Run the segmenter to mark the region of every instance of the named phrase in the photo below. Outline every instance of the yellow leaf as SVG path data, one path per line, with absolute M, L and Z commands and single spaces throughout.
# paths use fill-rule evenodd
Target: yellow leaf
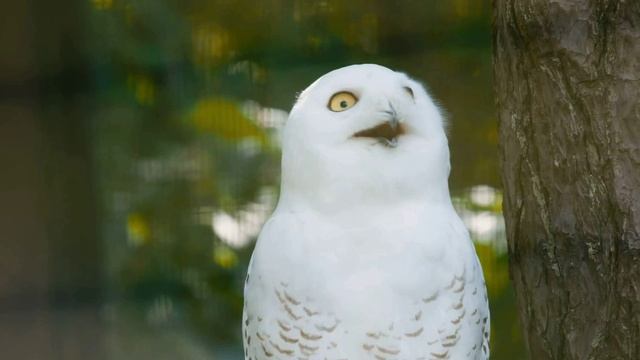
M 200 100 L 196 104 L 189 117 L 192 124 L 201 132 L 207 132 L 228 140 L 237 141 L 252 138 L 264 144 L 266 140 L 265 132 L 260 128 L 250 119 L 241 112 L 236 103 L 227 99 L 214 97 Z
M 138 246 L 142 245 L 148 242 L 150 238 L 151 234 L 151 230 L 149 225 L 145 217 L 138 213 L 133 213 L 128 215 L 127 220 L 127 226 L 129 241 L 132 245 Z
M 230 269 L 236 265 L 238 261 L 238 257 L 233 250 L 225 246 L 215 246 L 213 253 L 213 261 L 221 267 L 226 269 Z

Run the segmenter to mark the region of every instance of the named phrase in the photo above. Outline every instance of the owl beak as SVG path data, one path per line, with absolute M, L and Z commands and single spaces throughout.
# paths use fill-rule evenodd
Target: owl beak
M 387 116 L 387 120 L 373 127 L 355 133 L 352 137 L 365 137 L 378 139 L 384 144 L 390 147 L 396 147 L 398 143 L 398 137 L 406 133 L 404 126 L 400 121 L 396 112 L 391 103 L 389 103 L 389 109 L 381 112 Z

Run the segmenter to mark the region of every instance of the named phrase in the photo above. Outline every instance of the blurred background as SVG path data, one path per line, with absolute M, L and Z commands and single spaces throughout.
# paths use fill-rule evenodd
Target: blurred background
M 242 359 L 240 328 L 243 280 L 255 238 L 277 201 L 280 157 L 278 133 L 297 94 L 324 72 L 352 63 L 373 62 L 403 71 L 424 82 L 447 112 L 452 161 L 451 189 L 455 205 L 470 230 L 484 268 L 489 291 L 492 316 L 492 359 L 522 359 L 524 354 L 508 272 L 497 155 L 497 125 L 491 85 L 491 5 L 489 0 L 395 1 L 197 0 L 93 0 L 57 2 L 30 0 L 0 4 L 0 289 L 0 347 L 5 359 Z

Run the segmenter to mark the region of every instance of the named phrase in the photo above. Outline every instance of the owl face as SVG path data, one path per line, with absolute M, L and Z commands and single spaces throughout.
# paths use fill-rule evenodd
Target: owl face
M 330 72 L 319 79 L 302 92 L 291 113 L 290 121 L 287 125 L 298 136 L 306 138 L 308 143 L 331 146 L 352 145 L 366 147 L 380 147 L 390 151 L 403 145 L 406 137 L 433 138 L 442 135 L 442 119 L 436 107 L 421 85 L 403 74 L 378 65 L 365 64 L 349 66 Z
M 449 171 L 449 153 L 441 115 L 437 107 L 421 85 L 403 74 L 378 65 L 366 64 L 345 67 L 331 72 L 321 77 L 302 92 L 292 110 L 283 132 L 282 190 L 284 194 L 291 191 L 298 192 L 303 197 L 312 197 L 311 202 L 331 204 L 342 201 L 366 202 L 374 193 L 382 201 L 419 196 L 426 189 L 448 198 L 447 180 Z

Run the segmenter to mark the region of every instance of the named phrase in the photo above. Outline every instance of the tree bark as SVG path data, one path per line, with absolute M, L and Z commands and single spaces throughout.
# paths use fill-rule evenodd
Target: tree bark
M 494 73 L 498 110 L 505 218 L 507 227 L 511 275 L 516 292 L 521 322 L 531 359 L 640 359 L 640 0 L 494 0 Z

